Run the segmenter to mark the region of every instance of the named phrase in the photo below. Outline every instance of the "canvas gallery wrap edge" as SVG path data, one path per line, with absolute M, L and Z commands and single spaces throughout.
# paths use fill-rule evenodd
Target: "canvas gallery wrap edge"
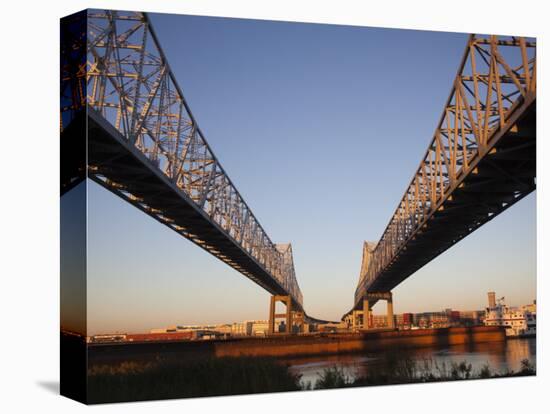
M 529 375 L 536 374 L 536 210 L 536 38 L 204 17 L 92 9 L 61 18 L 60 94 L 61 290 L 61 394 L 85 404 L 336 388 Z

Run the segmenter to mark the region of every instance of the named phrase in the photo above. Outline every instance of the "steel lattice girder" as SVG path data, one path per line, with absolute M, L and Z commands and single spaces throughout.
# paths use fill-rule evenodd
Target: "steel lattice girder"
M 470 35 L 469 39 L 449 96 L 431 142 L 421 163 L 377 245 L 365 244 L 359 282 L 355 295 L 355 308 L 359 307 L 366 292 L 390 290 L 425 264 L 535 189 L 536 171 L 536 44 L 534 40 L 516 37 Z
M 297 282 L 290 245 L 277 245 L 272 242 L 224 170 L 205 139 L 184 98 L 148 18 L 145 13 L 91 10 L 73 19 L 81 22 L 61 30 L 67 35 L 62 39 L 61 126 L 62 133 L 72 127 L 80 112 L 87 111 L 88 135 L 88 177 L 97 182 L 208 251 L 274 294 L 290 294 L 295 308 L 302 309 L 303 297 Z M 67 174 L 67 183 L 62 183 L 62 192 L 75 182 L 75 174 Z

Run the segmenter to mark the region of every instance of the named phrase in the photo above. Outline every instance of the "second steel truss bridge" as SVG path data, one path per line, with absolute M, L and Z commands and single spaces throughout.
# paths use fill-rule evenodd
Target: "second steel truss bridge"
M 470 35 L 448 98 L 427 150 L 378 243 L 364 243 L 361 269 L 353 309 L 343 317 L 357 325 L 356 313 L 364 314 L 363 328 L 370 326 L 368 320 L 372 305 L 381 299 L 387 299 L 391 305 L 391 290 L 433 259 L 529 194 L 536 189 L 536 40 L 521 37 Z

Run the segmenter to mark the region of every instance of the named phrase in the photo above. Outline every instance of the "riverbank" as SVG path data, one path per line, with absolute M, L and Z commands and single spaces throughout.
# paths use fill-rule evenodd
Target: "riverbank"
M 212 357 L 283 357 L 375 352 L 396 348 L 403 349 L 425 347 L 440 347 L 473 343 L 497 342 L 506 341 L 504 329 L 500 327 L 469 327 L 399 331 L 387 331 L 341 334 L 302 335 L 288 336 L 276 336 L 265 338 L 237 338 L 225 340 L 152 342 L 130 342 L 107 344 L 88 344 L 88 359 L 90 364 L 133 359 L 153 359 L 159 356 L 175 356 L 179 358 L 193 360 Z

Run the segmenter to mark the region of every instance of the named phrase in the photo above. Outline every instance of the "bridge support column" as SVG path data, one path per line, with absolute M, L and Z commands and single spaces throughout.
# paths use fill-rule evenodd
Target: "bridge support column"
M 356 327 L 355 324 L 355 311 L 351 311 L 350 313 L 345 316 L 344 320 L 346 324 L 347 329 L 354 331 Z
M 364 299 L 366 300 L 363 300 L 363 319 L 362 328 L 365 329 L 370 329 L 371 325 L 370 323 L 372 310 L 368 299 Z
M 386 316 L 387 326 L 390 330 L 395 328 L 393 309 L 393 298 L 391 292 L 369 292 L 364 295 L 363 301 L 363 320 L 362 329 L 367 330 L 372 328 L 371 318 L 372 312 L 371 306 L 379 300 L 386 300 L 387 304 L 387 314 Z
M 268 332 L 270 335 L 277 334 L 281 333 L 288 334 L 292 333 L 292 325 L 293 321 L 292 314 L 292 300 L 290 296 L 274 295 L 271 298 L 270 307 Z M 278 325 L 276 330 L 276 324 L 277 320 L 282 318 L 286 319 L 285 320 L 285 332 L 279 332 Z M 277 314 L 276 311 L 276 306 L 277 302 L 281 302 L 285 304 L 285 313 Z
M 393 307 L 393 301 L 391 292 L 388 294 L 390 295 L 388 300 L 387 298 L 387 324 L 388 328 L 393 329 L 395 328 L 394 320 Z
M 359 318 L 362 318 L 363 311 L 355 310 L 353 310 L 351 316 L 351 327 L 353 331 L 356 331 L 360 329 L 362 325 L 362 320 Z
M 304 324 L 304 313 L 299 311 L 295 311 L 293 312 L 292 313 L 291 322 L 291 326 L 292 328 L 291 333 L 301 333 L 303 332 Z

